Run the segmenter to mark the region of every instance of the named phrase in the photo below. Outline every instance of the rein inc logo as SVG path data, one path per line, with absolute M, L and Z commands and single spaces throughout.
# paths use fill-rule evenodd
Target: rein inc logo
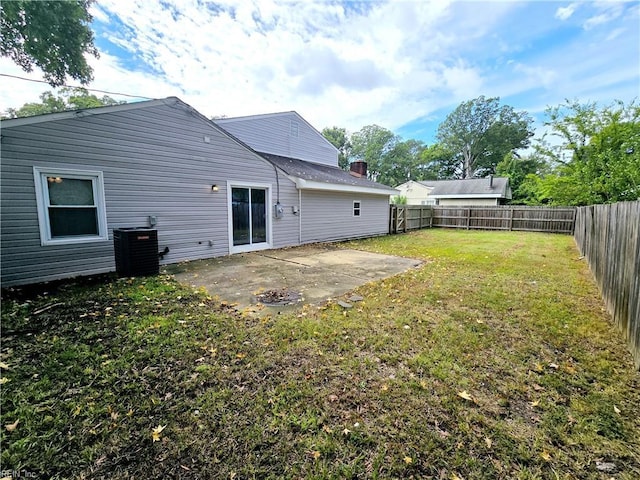
M 26 470 L 0 470 L 0 480 L 11 480 L 21 478 L 38 478 L 37 473 Z

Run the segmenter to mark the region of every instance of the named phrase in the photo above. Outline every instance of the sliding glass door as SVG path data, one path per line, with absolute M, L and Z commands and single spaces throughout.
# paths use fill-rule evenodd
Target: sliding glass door
M 267 212 L 268 200 L 267 189 L 263 188 L 247 187 L 232 187 L 231 193 L 232 211 L 232 234 L 233 246 L 250 246 L 256 244 L 265 244 L 268 238 L 267 233 Z

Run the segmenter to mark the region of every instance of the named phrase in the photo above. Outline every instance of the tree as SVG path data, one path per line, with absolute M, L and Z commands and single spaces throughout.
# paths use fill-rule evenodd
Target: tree
M 455 178 L 457 169 L 455 155 L 449 150 L 444 147 L 441 144 L 437 143 L 423 148 L 418 159 L 418 164 L 413 170 L 412 180 L 438 180 Z
M 494 173 L 496 165 L 508 153 L 528 146 L 530 138 L 533 134 L 531 125 L 533 121 L 526 112 L 517 112 L 510 106 L 500 106 L 498 98 L 487 98 L 481 96 L 476 99 L 461 103 L 438 127 L 437 138 L 443 147 L 454 153 L 456 169 L 456 175 L 460 178 L 470 178 Z
M 327 127 L 322 130 L 322 135 L 339 150 L 338 161 L 340 169 L 349 169 L 349 160 L 351 152 L 351 143 L 349 137 L 345 128 L 335 126 L 333 127 Z
M 52 92 L 48 91 L 41 94 L 40 97 L 41 102 L 26 103 L 21 107 L 17 109 L 8 109 L 8 113 L 7 118 L 25 117 L 50 113 L 60 112 L 68 110 L 73 110 L 91 108 L 102 106 L 122 104 L 126 102 L 116 100 L 106 95 L 101 97 L 90 94 L 86 89 L 80 88 L 61 88 L 59 96 L 54 96 Z
M 531 189 L 531 184 L 527 180 L 531 175 L 538 176 L 545 174 L 549 169 L 548 163 L 545 160 L 539 153 L 533 152 L 525 156 L 520 156 L 510 151 L 497 165 L 495 173 L 499 176 L 508 177 L 510 180 L 510 184 L 512 192 L 512 199 L 511 203 L 518 204 L 523 204 L 538 203 Z
M 409 180 L 416 178 L 420 168 L 419 163 L 422 150 L 425 148 L 423 142 L 414 139 L 402 140 L 397 136 L 398 140 L 392 148 L 382 157 L 381 174 L 382 182 L 389 185 L 396 186 Z
M 84 58 L 85 53 L 98 57 L 98 52 L 94 45 L 94 35 L 89 27 L 92 18 L 88 11 L 93 0 L 45 0 L 39 1 L 13 0 L 2 2 L 2 13 L 0 21 L 2 40 L 0 47 L 0 54 L 10 58 L 26 72 L 32 71 L 34 65 L 42 69 L 46 81 L 52 86 L 56 87 L 64 84 L 67 75 L 87 85 L 92 79 L 92 70 Z
M 399 136 L 387 129 L 376 125 L 369 125 L 354 133 L 351 137 L 351 154 L 352 158 L 365 161 L 368 165 L 368 175 L 370 179 L 387 185 L 394 186 L 402 183 L 412 178 L 419 169 L 420 156 L 424 146 L 422 142 L 413 139 L 405 141 Z
M 640 199 L 640 108 L 634 101 L 627 105 L 619 101 L 599 109 L 596 103 L 582 103 L 567 100 L 561 105 L 547 109 L 548 121 L 544 124 L 550 128 L 550 135 L 559 138 L 560 142 L 551 145 L 543 138 L 537 147 L 539 152 L 555 167 L 552 173 L 537 179 L 537 195 L 541 201 L 552 204 L 583 205 Z
M 368 163 L 368 175 L 370 179 L 383 183 L 385 183 L 386 179 L 384 174 L 387 169 L 384 167 L 385 158 L 390 151 L 396 146 L 399 141 L 399 137 L 389 130 L 377 125 L 369 125 L 356 132 L 351 137 L 351 144 L 352 146 L 351 155 L 353 159 L 364 161 Z

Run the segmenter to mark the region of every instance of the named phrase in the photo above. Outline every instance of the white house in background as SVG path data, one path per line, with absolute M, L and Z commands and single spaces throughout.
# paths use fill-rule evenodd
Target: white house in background
M 322 135 L 295 112 L 227 119 L 214 123 L 174 96 L 164 99 L 6 120 L 1 121 L 0 204 L 0 241 L 1 281 L 2 287 L 115 271 L 113 228 L 150 227 L 157 229 L 159 250 L 165 251 L 161 264 L 220 256 L 241 252 L 386 234 L 389 220 L 389 196 L 399 193 L 390 187 L 366 180 L 365 164 L 354 164 L 358 172 L 347 172 L 338 168 L 338 152 Z
M 400 191 L 400 195 L 406 197 L 408 205 L 472 206 L 492 206 L 505 204 L 512 196 L 508 178 L 490 176 L 486 178 L 457 180 L 417 181 L 408 181 L 395 188 Z

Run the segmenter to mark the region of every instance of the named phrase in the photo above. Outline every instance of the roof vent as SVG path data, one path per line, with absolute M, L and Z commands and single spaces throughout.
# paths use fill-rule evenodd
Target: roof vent
M 290 136 L 293 137 L 297 138 L 299 135 L 299 125 L 297 121 L 291 120 L 290 123 Z
M 495 188 L 493 186 L 493 175 L 489 175 L 489 188 L 491 189 Z

